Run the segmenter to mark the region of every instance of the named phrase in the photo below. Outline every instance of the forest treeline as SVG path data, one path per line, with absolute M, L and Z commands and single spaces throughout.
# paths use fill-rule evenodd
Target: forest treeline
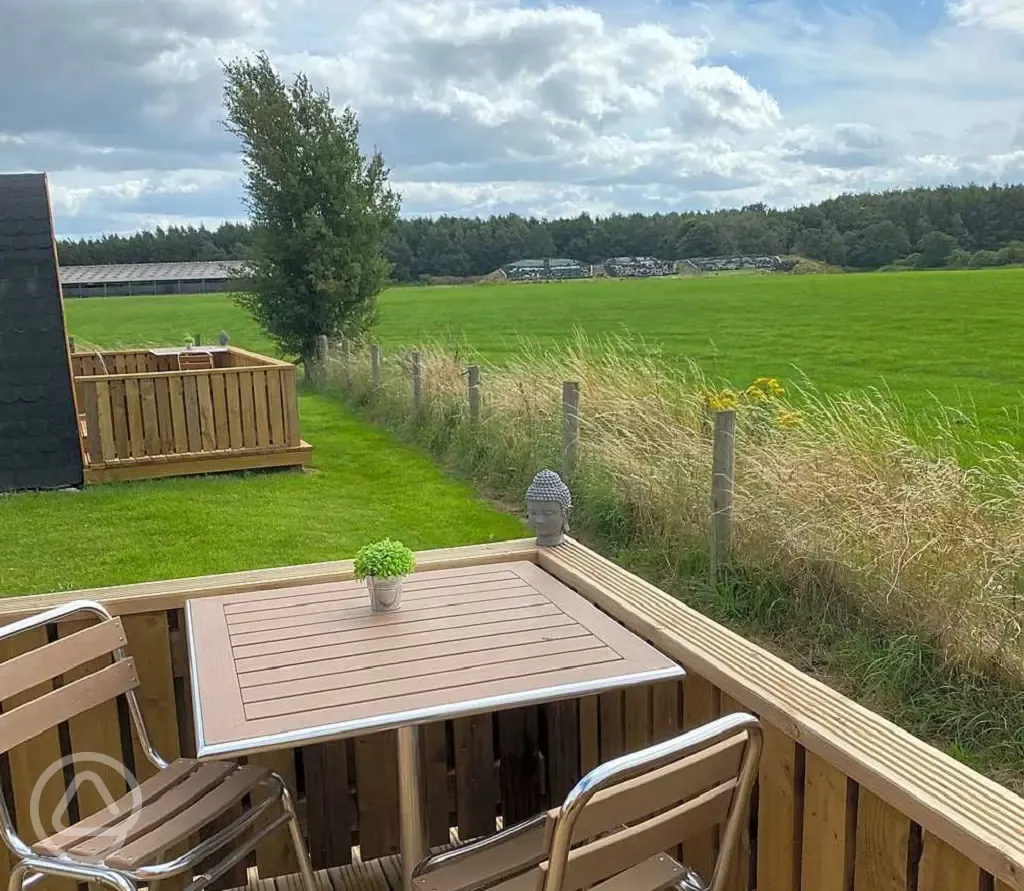
M 993 266 L 1024 262 L 1024 185 L 920 189 L 842 196 L 813 205 L 778 211 L 759 203 L 739 209 L 704 213 L 636 214 L 541 220 L 509 214 L 487 218 L 438 217 L 400 220 L 388 238 L 385 251 L 393 266 L 392 279 L 409 282 L 435 277 L 485 276 L 505 264 L 522 258 L 565 257 L 596 264 L 614 256 L 654 256 L 665 260 L 738 254 L 796 255 L 854 270 Z M 67 265 L 244 259 L 251 232 L 245 224 L 226 223 L 216 229 L 178 227 L 59 243 L 60 262 Z

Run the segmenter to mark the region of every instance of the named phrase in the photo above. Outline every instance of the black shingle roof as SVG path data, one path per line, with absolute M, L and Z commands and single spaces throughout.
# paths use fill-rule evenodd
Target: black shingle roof
M 46 178 L 43 174 L 0 175 L 0 491 L 59 488 L 83 484 L 82 460 L 72 388 Z

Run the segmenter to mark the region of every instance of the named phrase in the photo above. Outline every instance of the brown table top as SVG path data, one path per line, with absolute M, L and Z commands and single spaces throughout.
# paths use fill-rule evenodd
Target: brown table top
M 400 611 L 373 614 L 364 582 L 339 582 L 242 593 L 188 601 L 186 609 L 198 755 L 236 755 L 543 702 L 683 677 L 682 668 L 531 562 L 516 562 L 412 574 L 405 582 Z

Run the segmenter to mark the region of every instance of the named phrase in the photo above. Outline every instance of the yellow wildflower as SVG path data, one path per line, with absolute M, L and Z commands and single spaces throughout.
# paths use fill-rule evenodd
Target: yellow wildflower
M 766 396 L 779 397 L 783 396 L 785 391 L 779 381 L 773 377 L 760 377 L 755 380 L 750 389 L 757 389 L 762 391 Z
M 738 398 L 735 392 L 727 389 L 719 392 L 711 391 L 705 391 L 704 395 L 707 406 L 714 411 L 731 410 L 736 408 L 738 404 Z
M 787 429 L 799 426 L 803 423 L 803 419 L 802 414 L 798 411 L 785 409 L 781 409 L 778 414 L 778 423 L 781 428 Z

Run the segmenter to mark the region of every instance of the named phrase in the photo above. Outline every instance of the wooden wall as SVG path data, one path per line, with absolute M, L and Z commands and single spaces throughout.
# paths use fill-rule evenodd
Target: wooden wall
M 1024 801 L 882 721 L 861 723 L 842 697 L 824 688 L 814 703 L 796 686 L 771 677 L 776 658 L 700 617 L 687 629 L 686 680 L 424 727 L 430 840 L 442 843 L 451 825 L 465 838 L 492 832 L 498 816 L 512 822 L 558 802 L 582 774 L 602 761 L 737 710 L 759 712 L 765 727 L 765 747 L 746 832 L 725 886 L 732 891 L 1003 891 L 1024 889 Z M 315 745 L 253 758 L 280 771 L 298 792 L 316 867 L 347 864 L 354 844 L 369 858 L 398 850 L 398 789 L 393 732 Z M 159 749 L 166 757 L 195 752 L 183 609 L 184 597 L 351 576 L 351 563 L 342 562 L 93 592 L 123 617 L 144 693 L 143 708 Z M 683 606 L 661 594 L 664 608 L 640 601 L 650 587 L 575 544 L 563 550 L 535 553 L 541 565 L 581 591 L 609 613 L 672 655 L 672 617 L 689 615 Z M 111 706 L 89 713 L 13 752 L 0 769 L 3 789 L 25 832 L 24 818 L 35 778 L 63 752 L 96 751 L 122 758 L 145 776 L 148 772 L 127 727 L 125 709 Z M 524 542 L 421 555 L 421 569 L 529 558 Z M 266 841 L 254 857 L 263 877 L 295 871 L 285 836 Z M 708 875 L 718 844 L 717 829 L 687 843 L 681 854 L 690 865 Z M 0 622 L 24 610 L 89 595 L 90 591 L 0 604 Z M 23 648 L 71 631 L 63 627 L 13 642 Z M 42 796 L 51 813 L 64 789 L 58 778 Z M 83 793 L 77 805 L 82 816 L 100 806 Z M 819 722 L 837 721 L 831 736 L 804 715 L 809 710 Z M 745 665 L 741 685 L 728 670 L 733 663 Z M 713 662 L 700 654 L 706 645 L 718 654 Z M 16 653 L 8 642 L 0 660 Z M 9 865 L 0 860 L 0 882 Z

